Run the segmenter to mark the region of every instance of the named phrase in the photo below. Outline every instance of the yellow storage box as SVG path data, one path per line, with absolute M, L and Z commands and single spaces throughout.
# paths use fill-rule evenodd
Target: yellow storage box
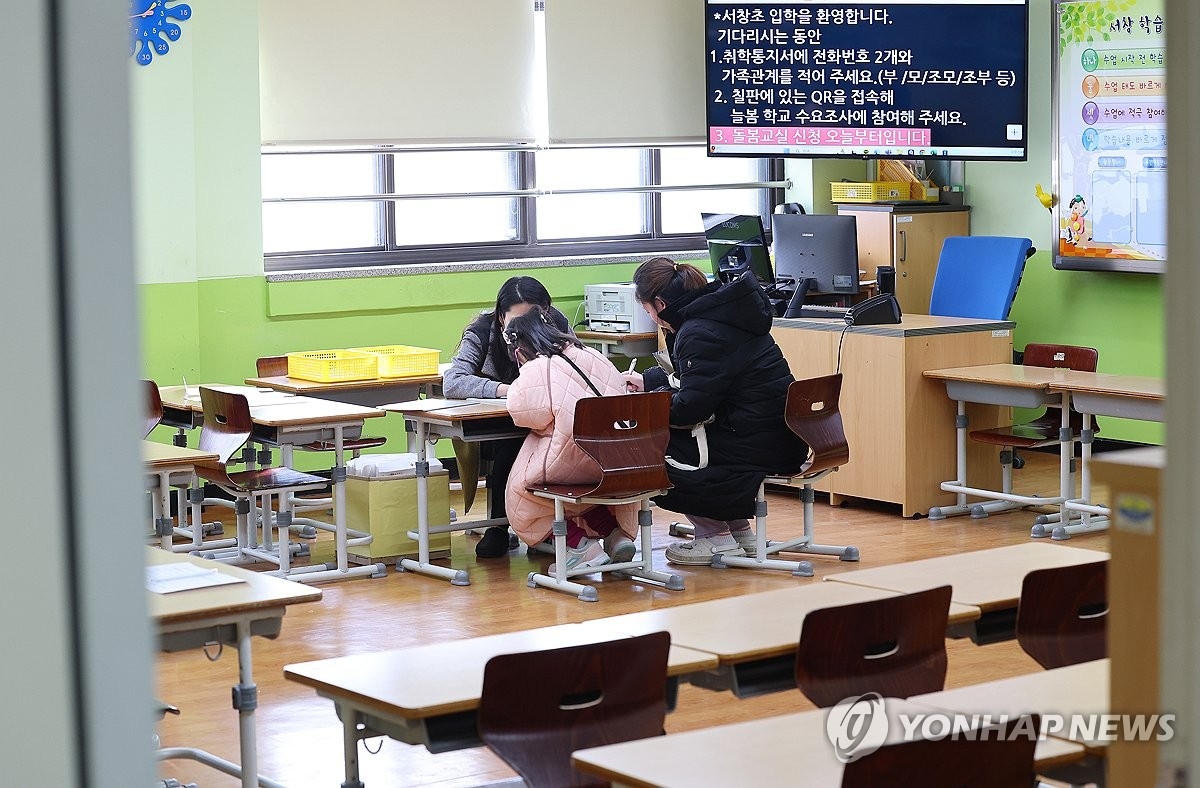
M 831 182 L 831 201 L 837 203 L 870 203 L 888 200 L 910 200 L 910 189 L 908 183 L 896 181 L 879 181 L 877 182 Z
M 379 378 L 398 378 L 437 375 L 440 355 L 440 350 L 412 346 L 394 345 L 362 347 L 348 349 L 357 352 L 367 353 L 377 356 Z
M 338 349 L 336 350 L 310 351 L 291 353 L 287 354 L 289 377 L 305 380 L 325 383 L 362 380 L 372 380 L 378 377 L 379 361 L 376 355 L 355 351 Z
M 406 536 L 408 532 L 417 530 L 417 482 L 414 469 L 416 453 L 363 455 L 347 462 L 346 499 L 346 521 L 350 529 L 369 533 L 374 537 L 370 544 L 349 547 L 349 560 L 359 564 L 375 563 L 384 559 L 415 558 L 418 554 L 417 541 Z M 450 521 L 449 490 L 449 474 L 435 458 L 430 458 L 430 474 L 428 478 L 429 501 L 428 506 L 430 526 L 447 525 Z M 430 535 L 430 557 L 443 558 L 450 555 L 450 532 Z

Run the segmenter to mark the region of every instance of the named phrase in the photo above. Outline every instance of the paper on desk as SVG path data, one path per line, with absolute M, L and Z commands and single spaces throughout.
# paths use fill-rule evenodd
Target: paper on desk
M 185 562 L 152 565 L 145 567 L 145 581 L 147 590 L 155 593 L 164 594 L 187 590 L 245 582 L 222 572 L 214 568 L 208 568 Z
M 474 404 L 479 404 L 501 406 L 506 406 L 507 399 L 503 397 L 497 398 L 467 398 L 465 403 Z

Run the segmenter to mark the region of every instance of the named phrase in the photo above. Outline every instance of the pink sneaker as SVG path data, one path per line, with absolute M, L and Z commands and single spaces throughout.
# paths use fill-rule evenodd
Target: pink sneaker
M 585 574 L 581 570 L 602 566 L 610 562 L 610 558 L 598 540 L 585 538 L 577 548 L 567 548 L 566 569 L 568 573 Z M 556 576 L 557 563 L 552 563 L 548 569 L 548 575 Z

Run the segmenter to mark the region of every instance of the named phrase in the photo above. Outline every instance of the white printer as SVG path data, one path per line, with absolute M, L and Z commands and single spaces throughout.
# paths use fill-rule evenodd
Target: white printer
M 645 333 L 657 331 L 657 326 L 635 298 L 635 285 L 631 283 L 617 283 L 613 284 L 585 284 L 585 302 L 588 330 L 615 333 Z

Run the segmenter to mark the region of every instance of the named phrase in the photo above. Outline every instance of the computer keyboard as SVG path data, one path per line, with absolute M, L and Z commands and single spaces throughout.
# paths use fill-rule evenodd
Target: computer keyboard
M 826 305 L 805 305 L 801 307 L 799 317 L 804 318 L 845 319 L 849 309 L 845 307 Z

